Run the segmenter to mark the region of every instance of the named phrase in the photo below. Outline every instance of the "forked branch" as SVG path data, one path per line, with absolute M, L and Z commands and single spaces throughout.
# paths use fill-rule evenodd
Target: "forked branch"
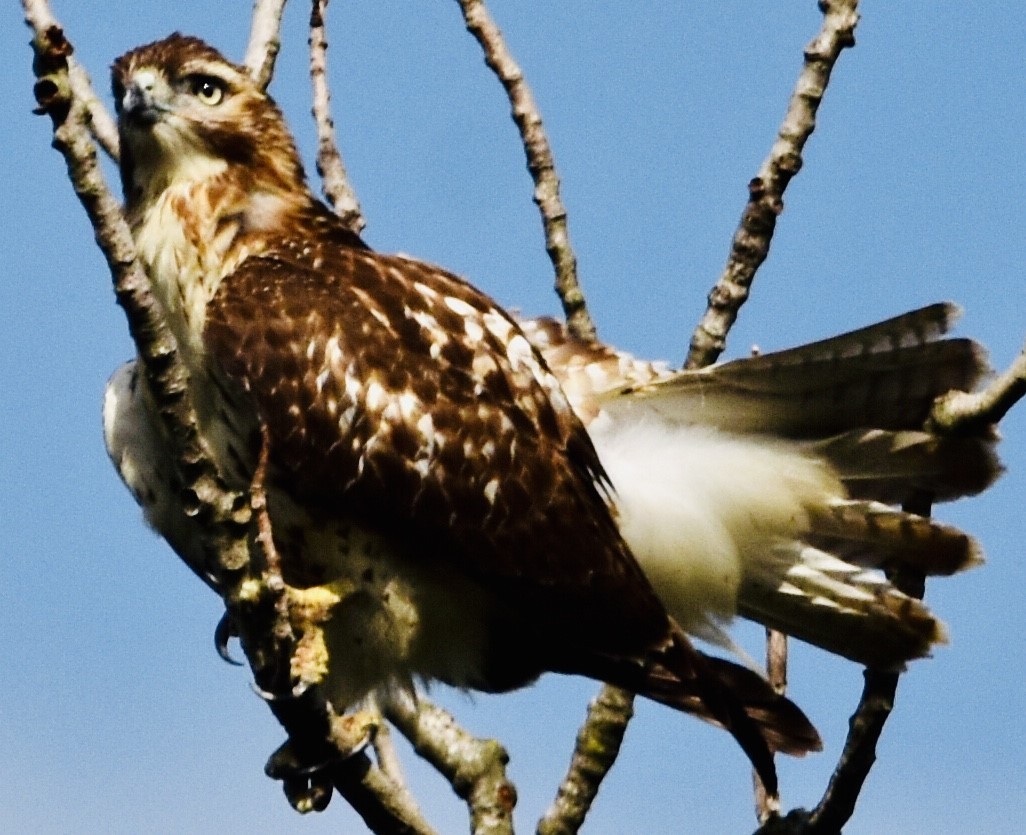
M 416 705 L 398 694 L 385 709 L 386 716 L 410 742 L 419 755 L 432 765 L 450 782 L 457 794 L 467 802 L 471 812 L 471 830 L 474 835 L 513 835 L 512 813 L 516 802 L 516 790 L 505 774 L 509 756 L 499 741 L 478 739 L 459 727 L 452 715 L 421 698 Z
M 991 384 L 981 391 L 973 393 L 954 391 L 936 401 L 930 417 L 930 425 L 939 431 L 953 434 L 986 431 L 989 426 L 996 425 L 1014 405 L 1026 395 L 1026 346 L 1006 371 L 993 380 Z

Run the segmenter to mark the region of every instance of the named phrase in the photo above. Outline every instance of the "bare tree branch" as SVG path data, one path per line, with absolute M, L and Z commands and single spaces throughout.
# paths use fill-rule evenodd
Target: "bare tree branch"
M 44 0 L 24 0 L 27 21 L 34 30 L 35 69 L 37 76 L 35 90 L 40 112 L 49 114 L 54 124 L 54 147 L 64 156 L 72 185 L 96 231 L 97 242 L 111 269 L 118 302 L 122 307 L 163 420 L 182 452 L 188 484 L 198 511 L 223 525 L 216 538 L 231 553 L 227 565 L 239 567 L 248 560 L 243 532 L 249 520 L 248 506 L 235 495 L 226 495 L 215 468 L 204 454 L 187 388 L 187 374 L 178 357 L 177 348 L 150 289 L 149 281 L 135 260 L 134 242 L 118 205 L 103 179 L 88 129 L 88 115 L 85 103 L 76 96 L 68 78 L 67 56 L 73 51 Z
M 382 835 L 435 835 L 435 831 L 424 821 L 416 807 L 407 804 L 409 796 L 386 775 L 372 766 L 366 755 L 361 753 L 348 758 L 337 766 L 332 775 L 335 787 L 361 816 L 371 830 Z
M 500 80 L 510 100 L 513 118 L 521 134 L 529 169 L 535 184 L 534 199 L 540 210 L 545 233 L 546 248 L 555 270 L 555 289 L 561 301 L 569 330 L 577 338 L 593 342 L 596 337 L 596 328 L 587 309 L 585 297 L 578 281 L 576 258 L 570 243 L 566 209 L 559 195 L 559 180 L 552 151 L 545 133 L 540 113 L 521 70 L 506 46 L 500 31 L 489 14 L 483 0 L 458 0 L 467 28 L 483 49 L 486 63 Z
M 253 78 L 265 89 L 269 84 L 273 75 L 275 62 L 281 46 L 280 34 L 281 22 L 286 0 L 254 0 L 250 35 L 243 63 Z
M 474 835 L 513 835 L 512 814 L 517 798 L 515 788 L 506 775 L 505 769 L 509 755 L 498 741 L 477 739 L 458 726 L 454 718 L 444 710 L 422 699 L 415 705 L 399 693 L 385 708 L 386 716 L 412 744 L 417 753 L 437 769 L 450 783 L 457 794 L 468 803 L 471 816 L 471 830 Z
M 802 809 L 794 810 L 784 817 L 770 816 L 754 835 L 840 835 L 842 828 L 851 818 L 864 783 L 876 759 L 876 747 L 886 722 L 893 708 L 900 673 L 867 669 L 864 672 L 864 687 L 857 707 L 849 722 L 849 732 L 837 765 L 820 802 L 812 812 Z
M 385 775 L 404 790 L 408 792 L 407 786 L 400 759 L 396 750 L 389 725 L 384 717 L 379 704 L 375 701 L 375 710 L 381 720 L 373 740 L 375 756 L 378 766 Z
M 560 786 L 553 804 L 539 822 L 537 829 L 538 835 L 571 835 L 579 830 L 596 797 L 602 782 L 617 758 L 629 720 L 633 715 L 634 694 L 606 684 L 589 706 L 588 715 L 578 734 L 574 753 L 568 772 Z
M 350 230 L 358 234 L 366 225 L 356 194 L 350 185 L 345 167 L 337 144 L 333 121 L 330 110 L 330 92 L 327 80 L 327 42 L 325 32 L 325 17 L 328 0 L 312 0 L 309 43 L 310 51 L 310 73 L 313 90 L 312 112 L 316 123 L 318 139 L 317 170 L 322 179 L 322 190 L 327 200 L 340 218 Z
M 824 16 L 821 30 L 805 49 L 803 66 L 775 143 L 755 178 L 749 184 L 749 199 L 734 239 L 726 267 L 708 296 L 708 307 L 692 337 L 685 367 L 691 369 L 704 367 L 715 361 L 725 347 L 726 337 L 748 295 L 756 272 L 768 255 L 777 217 L 783 209 L 783 194 L 789 182 L 801 168 L 803 147 L 814 130 L 816 112 L 823 98 L 833 68 L 841 52 L 854 44 L 854 32 L 858 19 L 858 0 L 820 0 L 819 4 Z
M 570 333 L 581 340 L 596 341 L 597 333 L 578 280 L 576 257 L 570 244 L 566 209 L 561 200 L 554 158 L 537 105 L 520 68 L 507 48 L 501 33 L 482 0 L 459 0 L 466 27 L 482 47 L 487 66 L 496 74 L 510 101 L 513 118 L 520 132 L 529 170 L 535 183 L 534 198 L 542 217 L 547 251 L 555 269 L 555 289 L 560 299 Z M 552 808 L 539 823 L 539 832 L 577 831 L 594 799 L 602 780 L 615 761 L 627 725 L 633 714 L 633 696 L 605 685 L 590 708 L 585 723 L 580 730 L 570 768 L 558 792 Z M 602 743 L 597 755 L 587 745 L 598 741 Z
M 96 94 L 88 74 L 82 66 L 73 57 L 69 56 L 69 80 L 74 96 L 83 103 L 88 115 L 88 126 L 93 136 L 110 158 L 116 161 L 120 155 L 120 143 L 116 124 L 113 117 Z
M 70 92 L 81 105 L 83 109 L 81 116 L 75 117 L 81 119 L 104 150 L 111 158 L 117 160 L 119 156 L 119 141 L 116 124 L 104 105 L 95 92 L 87 72 L 69 51 L 62 59 L 66 64 L 66 76 Z M 23 0 L 23 8 L 26 22 L 38 36 L 52 27 L 59 27 L 47 3 Z M 40 101 L 40 109 L 36 112 L 48 112 L 48 106 Z M 37 78 L 42 79 L 40 68 L 35 67 Z M 36 50 L 37 61 L 41 60 L 39 51 Z M 72 49 L 68 43 L 67 48 Z
M 770 628 L 766 628 L 766 668 L 768 681 L 779 695 L 785 695 L 787 687 L 788 642 L 786 634 Z M 753 783 L 755 794 L 756 815 L 759 822 L 764 823 L 780 811 L 780 800 L 779 795 L 774 796 L 767 793 L 757 774 L 753 770 Z
M 809 817 L 809 831 L 819 833 L 840 833 L 842 828 L 851 818 L 865 781 L 876 759 L 876 748 L 884 726 L 893 708 L 900 673 L 867 669 L 864 672 L 864 688 L 857 708 L 849 722 L 849 733 L 839 761 L 822 799 Z
M 929 428 L 946 433 L 978 432 L 998 423 L 1016 403 L 1026 395 L 1026 346 L 1007 370 L 996 378 L 986 389 L 975 393 L 953 391 L 936 401 L 929 419 Z

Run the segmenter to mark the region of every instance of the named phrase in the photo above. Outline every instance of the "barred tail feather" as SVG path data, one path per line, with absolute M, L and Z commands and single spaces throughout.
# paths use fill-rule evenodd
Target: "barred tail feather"
M 995 437 L 941 437 L 922 430 L 908 429 L 894 431 L 862 428 L 852 430 L 807 444 L 809 453 L 828 461 L 843 482 L 850 498 L 874 500 L 891 504 L 899 504 L 911 495 L 926 492 L 939 502 L 976 494 L 987 488 L 1003 471 L 994 450 Z
M 736 433 L 757 433 L 792 439 L 821 439 L 856 428 L 921 429 L 937 396 L 953 389 L 971 391 L 989 371 L 985 350 L 967 338 L 932 341 L 944 333 L 958 314 L 955 305 L 939 303 L 854 332 L 800 347 L 727 362 L 701 370 L 668 374 L 641 385 L 631 381 L 600 396 L 603 408 L 614 416 L 642 408 L 677 424 L 701 424 Z
M 904 594 L 892 586 L 879 571 L 862 569 L 814 547 L 797 542 L 766 550 L 762 559 L 751 565 L 739 592 L 738 614 L 866 666 L 881 668 L 898 668 L 908 660 L 928 656 L 935 645 L 948 642 L 946 629 L 921 601 Z
M 958 529 L 932 518 L 905 512 L 879 502 L 845 500 L 836 497 L 824 506 L 815 508 L 811 514 L 811 530 L 808 537 L 811 542 L 845 560 L 859 566 L 888 569 L 903 566 L 912 568 L 928 576 L 948 576 L 983 563 L 982 551 L 975 539 Z

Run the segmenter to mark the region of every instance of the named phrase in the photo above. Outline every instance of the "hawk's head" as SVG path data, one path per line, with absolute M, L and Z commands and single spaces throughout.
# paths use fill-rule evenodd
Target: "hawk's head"
M 208 180 L 231 167 L 234 179 L 252 193 L 305 193 L 304 175 L 299 156 L 278 107 L 242 67 L 232 63 L 199 39 L 175 33 L 165 39 L 132 50 L 115 61 L 112 70 L 112 88 L 120 123 L 122 179 L 126 200 L 130 206 L 147 200 L 170 186 Z

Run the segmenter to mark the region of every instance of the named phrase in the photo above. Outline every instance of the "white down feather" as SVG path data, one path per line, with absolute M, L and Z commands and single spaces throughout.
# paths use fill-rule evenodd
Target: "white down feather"
M 613 485 L 621 532 L 670 614 L 690 633 L 722 644 L 726 640 L 719 625 L 735 615 L 739 585 L 746 574 L 757 571 L 759 563 L 776 546 L 799 539 L 809 526 L 808 509 L 844 495 L 844 490 L 826 464 L 809 457 L 787 442 L 740 437 L 706 427 L 671 425 L 653 417 L 621 421 L 602 415 L 589 426 L 589 432 Z

